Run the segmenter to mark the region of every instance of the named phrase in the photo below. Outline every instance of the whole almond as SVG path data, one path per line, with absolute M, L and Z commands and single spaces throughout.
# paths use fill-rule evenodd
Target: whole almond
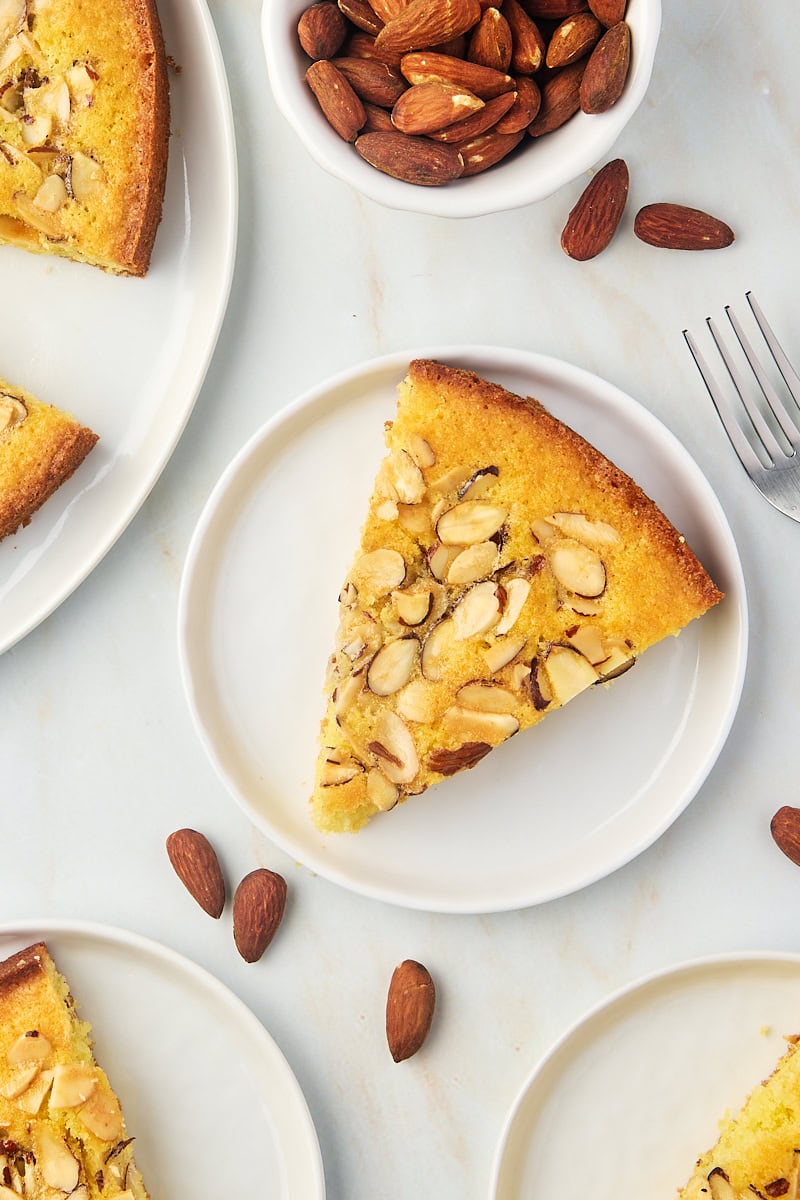
M 386 23 L 398 16 L 408 4 L 409 0 L 368 0 L 370 6 L 383 23 Z
M 800 809 L 788 806 L 783 806 L 775 813 L 771 821 L 770 828 L 773 839 L 780 850 L 794 863 L 800 866 Z
M 355 146 L 360 156 L 377 169 L 396 178 L 421 186 L 438 186 L 457 178 L 463 173 L 464 163 L 458 151 L 450 145 L 440 144 L 422 137 L 413 137 L 399 132 L 391 133 L 376 132 L 363 134 L 356 140 Z
M 609 27 L 624 19 L 628 0 L 588 0 L 590 10 L 604 26 Z
M 570 213 L 561 237 L 561 245 L 566 254 L 580 262 L 593 258 L 606 248 L 613 238 L 622 216 L 626 204 L 629 184 L 629 171 L 623 159 L 615 159 L 606 164 L 590 181 Z
M 596 44 L 587 61 L 580 89 L 580 106 L 583 111 L 590 114 L 604 113 L 613 106 L 621 96 L 629 72 L 631 53 L 631 37 L 630 28 L 626 22 L 622 21 L 608 29 Z
M 405 960 L 395 968 L 389 986 L 386 1007 L 386 1033 L 389 1050 L 395 1062 L 400 1062 L 409 1058 L 419 1050 L 428 1035 L 435 1009 L 435 987 L 428 970 L 421 964 L 413 960 Z
M 364 106 L 366 114 L 366 120 L 361 133 L 382 131 L 383 132 L 394 132 L 394 126 L 391 119 L 391 115 L 390 111 L 384 108 L 365 102 Z
M 484 107 L 484 102 L 468 91 L 443 83 L 428 83 L 410 86 L 399 98 L 392 109 L 392 121 L 396 128 L 405 134 L 418 135 L 433 133 L 459 121 L 463 118 Z
M 541 105 L 541 91 L 537 83 L 529 77 L 521 76 L 517 82 L 516 98 L 513 105 L 505 116 L 501 117 L 495 127 L 498 132 L 508 134 L 515 133 L 528 128 L 537 115 Z
M 330 0 L 322 0 L 322 2 L 313 4 L 302 13 L 297 26 L 298 38 L 303 49 L 310 58 L 315 60 L 331 58 L 341 48 L 347 33 L 347 24 L 338 6 Z
M 344 76 L 360 100 L 385 107 L 391 107 L 408 86 L 406 81 L 397 68 L 375 58 L 341 57 L 333 59 L 333 64 Z
M 507 92 L 515 90 L 515 81 L 510 75 L 482 65 L 434 52 L 412 52 L 403 56 L 400 65 L 401 72 L 410 83 L 443 82 L 464 88 L 485 101 Z
M 588 5 L 587 0 L 526 0 L 525 6 L 530 15 L 536 19 L 559 20 L 587 9 Z
M 324 115 L 336 133 L 346 141 L 354 141 L 367 117 L 360 99 L 342 73 L 329 60 L 321 60 L 313 63 L 307 70 L 305 78 L 316 98 Z
M 376 38 L 376 47 L 398 53 L 404 53 L 440 43 L 466 32 L 476 25 L 481 15 L 480 0 L 411 0 L 407 7 L 396 17 L 385 25 Z
M 538 71 L 544 63 L 546 48 L 545 39 L 537 24 L 517 0 L 504 0 L 503 12 L 512 34 L 512 54 L 510 68 L 515 75 L 531 75 Z
M 512 109 L 516 101 L 517 92 L 509 92 L 488 101 L 470 116 L 443 129 L 430 134 L 436 141 L 451 142 L 464 141 L 479 135 L 498 125 L 500 119 Z
M 233 933 L 236 946 L 243 959 L 250 964 L 258 961 L 272 940 L 283 918 L 287 895 L 287 885 L 282 876 L 265 868 L 258 868 L 245 876 L 238 885 L 233 897 Z
M 639 210 L 634 221 L 634 232 L 642 241 L 660 248 L 688 250 L 700 250 L 724 248 L 736 240 L 733 230 L 718 218 L 698 209 L 678 204 L 661 202 L 648 205 Z
M 505 17 L 495 6 L 485 9 L 478 24 L 471 33 L 467 53 L 470 61 L 498 70 L 504 73 L 508 71 L 512 55 L 512 36 L 510 27 Z
M 586 12 L 567 18 L 558 25 L 551 36 L 546 55 L 546 66 L 553 68 L 563 67 L 583 57 L 592 49 L 599 40 L 603 31 L 602 25 L 592 13 Z
M 463 176 L 467 177 L 481 173 L 502 160 L 515 149 L 524 136 L 524 129 L 512 134 L 502 134 L 493 129 L 468 141 L 458 143 L 454 148 L 458 149 L 464 162 Z
M 193 829 L 183 828 L 169 835 L 166 841 L 166 848 L 171 863 L 178 877 L 192 896 L 206 913 L 216 919 L 220 917 L 225 904 L 226 890 L 223 874 L 214 848 L 203 834 Z
M 544 82 L 541 89 L 541 106 L 535 119 L 528 127 L 528 131 L 532 137 L 542 136 L 560 127 L 580 109 L 580 86 L 585 66 L 584 59 L 579 61 L 557 71 Z
M 384 23 L 365 0 L 338 0 L 338 8 L 349 21 L 359 29 L 375 36 L 383 27 Z

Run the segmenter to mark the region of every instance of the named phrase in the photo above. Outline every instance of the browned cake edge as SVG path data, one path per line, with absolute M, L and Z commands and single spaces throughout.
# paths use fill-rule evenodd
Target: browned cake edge
M 59 445 L 50 461 L 42 466 L 42 470 L 27 479 L 14 495 L 0 498 L 0 540 L 14 533 L 21 527 L 28 524 L 34 514 L 44 503 L 74 472 L 81 464 L 98 440 L 98 435 L 88 428 L 75 424 L 64 429 Z
M 407 376 L 411 383 L 457 390 L 462 397 L 485 406 L 494 406 L 511 412 L 519 422 L 526 422 L 550 442 L 559 442 L 571 448 L 584 462 L 596 479 L 601 471 L 601 481 L 608 487 L 617 491 L 648 526 L 651 535 L 664 555 L 671 558 L 704 609 L 710 608 L 723 598 L 723 594 L 716 586 L 683 537 L 640 486 L 578 433 L 554 416 L 537 399 L 517 395 L 494 383 L 488 382 L 474 372 L 430 360 L 418 359 L 410 364 Z
M 43 968 L 42 964 L 50 958 L 46 945 L 41 941 L 15 953 L 0 963 L 0 992 L 11 992 L 18 984 L 26 979 L 42 972 Z

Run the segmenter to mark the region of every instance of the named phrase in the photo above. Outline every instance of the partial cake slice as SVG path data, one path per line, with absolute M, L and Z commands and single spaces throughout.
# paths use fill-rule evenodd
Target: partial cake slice
M 0 240 L 31 250 L 88 262 L 114 273 L 142 275 L 147 271 L 163 203 L 169 134 L 169 104 L 165 49 L 154 0 L 105 0 L 101 5 L 71 0 L 0 0 Z
M 516 732 L 534 724 L 592 684 L 621 674 L 649 645 L 676 633 L 722 597 L 680 534 L 632 480 L 534 400 L 523 399 L 471 373 L 428 361 L 415 361 L 401 387 L 396 419 L 386 430 L 388 453 L 378 472 L 357 555 L 341 592 L 339 629 L 327 679 L 328 699 L 312 801 L 313 821 L 324 831 L 356 830 L 376 814 L 477 762 Z
M 714 1147 L 700 1158 L 688 1183 L 679 1193 L 679 1200 L 750 1200 L 783 1197 L 787 1200 L 798 1200 L 800 1178 L 800 1053 L 795 1039 L 781 1059 L 770 1077 L 752 1092 L 736 1117 L 722 1121 L 720 1135 Z
M 68 984 L 57 969 L 44 943 L 37 943 L 0 963 L 0 1199 L 52 1200 L 66 1192 L 75 1200 L 147 1200 L 148 1195 L 133 1158 L 132 1139 L 127 1131 L 120 1104 L 106 1076 L 93 1057 L 89 1025 L 78 1017 Z
M 28 524 L 33 514 L 79 466 L 98 440 L 97 435 L 67 414 L 0 380 L 0 539 L 14 533 L 20 526 Z

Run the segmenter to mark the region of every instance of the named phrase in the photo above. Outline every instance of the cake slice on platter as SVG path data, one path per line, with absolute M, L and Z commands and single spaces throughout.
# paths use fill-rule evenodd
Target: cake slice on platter
M 682 537 L 641 489 L 623 472 L 536 401 L 519 397 L 471 372 L 425 360 L 413 361 L 400 390 L 396 417 L 385 430 L 388 453 L 379 468 L 357 552 L 341 592 L 338 631 L 326 681 L 327 701 L 312 799 L 312 819 L 322 831 L 355 831 L 377 814 L 476 763 L 518 731 L 535 724 L 592 685 L 622 675 L 648 647 L 679 630 L 719 601 L 722 596 Z
M 0 380 L 0 539 L 15 533 L 22 526 L 28 524 L 33 514 L 77 469 L 98 440 L 96 434 L 56 407 L 43 403 L 27 393 Z
M 35 252 L 54 254 L 96 265 L 116 274 L 146 274 L 163 204 L 169 139 L 169 101 L 166 58 L 155 0 L 107 0 L 102 4 L 88 4 L 83 0 L 0 0 L 0 240 Z
M 751 1093 L 736 1116 L 721 1121 L 719 1138 L 713 1148 L 700 1158 L 690 1179 L 679 1192 L 679 1200 L 748 1200 L 783 1197 L 787 1200 L 797 1200 L 800 1181 L 800 1056 L 796 1039 L 791 1039 L 791 1044 L 771 1075 Z
M 93 1057 L 89 1025 L 78 1017 L 68 983 L 58 971 L 44 943 L 39 942 L 0 963 L 0 1199 L 5 1200 L 52 1200 L 67 1193 L 75 1200 L 147 1200 L 148 1195 L 133 1158 L 132 1139 L 126 1129 L 120 1104 L 105 1074 Z

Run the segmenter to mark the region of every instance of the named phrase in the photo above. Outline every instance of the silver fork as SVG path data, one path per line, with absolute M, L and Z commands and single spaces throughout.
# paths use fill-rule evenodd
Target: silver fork
M 751 480 L 770 504 L 796 521 L 800 521 L 800 379 L 787 357 L 754 297 L 747 291 L 746 300 L 792 400 L 783 399 L 767 375 L 738 319 L 729 306 L 724 309 L 763 397 L 763 404 L 756 400 L 752 383 L 732 356 L 712 318 L 705 319 L 740 402 L 742 421 L 738 419 L 725 391 L 720 387 L 692 335 L 685 329 L 683 335 L 734 449 Z

